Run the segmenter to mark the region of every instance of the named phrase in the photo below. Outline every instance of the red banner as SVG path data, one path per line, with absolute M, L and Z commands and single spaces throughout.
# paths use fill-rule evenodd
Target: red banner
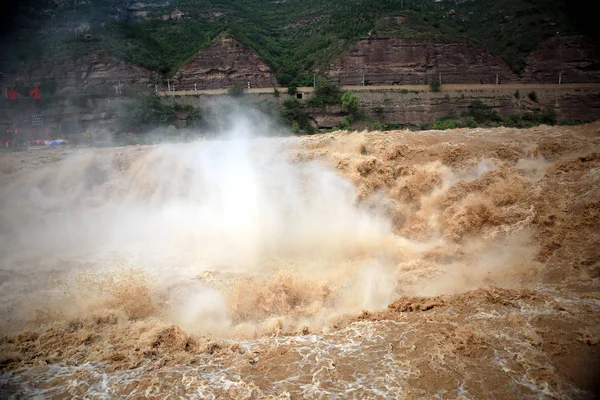
M 14 89 L 16 88 L 11 88 L 8 93 L 8 97 L 9 99 L 14 101 L 15 100 L 19 97 L 21 97 L 21 95 Z
M 7 98 L 13 101 L 19 98 L 23 98 L 28 97 L 38 100 L 41 98 L 41 94 L 40 90 L 38 86 L 29 89 L 25 87 L 14 87 L 10 88 L 7 94 Z
M 29 91 L 30 96 L 35 99 L 40 99 L 41 97 L 40 92 L 38 87 L 37 86 L 35 87 Z

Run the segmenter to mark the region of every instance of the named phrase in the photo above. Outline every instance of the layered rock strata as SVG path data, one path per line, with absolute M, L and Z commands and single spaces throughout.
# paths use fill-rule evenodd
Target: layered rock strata
M 227 88 L 237 84 L 250 85 L 250 87 L 274 87 L 278 86 L 274 71 L 265 63 L 255 51 L 243 45 L 233 38 L 227 35 L 220 35 L 211 46 L 200 51 L 193 59 L 178 70 L 173 79 L 176 90 L 192 90 L 196 87 L 198 90 Z

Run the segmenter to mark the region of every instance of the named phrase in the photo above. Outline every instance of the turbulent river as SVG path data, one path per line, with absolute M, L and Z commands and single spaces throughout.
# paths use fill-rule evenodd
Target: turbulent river
M 218 137 L 192 143 L 89 149 L 52 148 L 0 154 L 0 398 L 20 398 L 450 398 L 590 398 L 597 394 L 597 377 L 600 370 L 600 126 L 478 129 L 449 131 L 337 133 L 297 138 L 265 138 L 271 126 L 237 115 Z

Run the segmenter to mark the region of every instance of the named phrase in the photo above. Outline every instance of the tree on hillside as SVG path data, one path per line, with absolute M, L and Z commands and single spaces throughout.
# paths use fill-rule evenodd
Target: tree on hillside
M 359 99 L 348 91 L 342 95 L 341 101 L 342 109 L 342 110 L 349 113 L 355 117 L 358 113 L 359 103 Z

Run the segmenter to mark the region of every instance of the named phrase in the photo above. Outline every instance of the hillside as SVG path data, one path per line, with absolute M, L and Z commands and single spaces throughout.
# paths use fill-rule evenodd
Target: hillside
M 103 51 L 160 73 L 166 77 L 171 76 L 200 50 L 209 46 L 220 33 L 227 32 L 255 50 L 264 61 L 277 72 L 277 80 L 282 84 L 308 85 L 312 80 L 312 75 L 321 71 L 363 37 L 371 33 L 406 39 L 432 39 L 438 42 L 467 41 L 487 47 L 492 54 L 503 59 L 515 73 L 523 72 L 526 57 L 544 40 L 553 36 L 592 32 L 586 19 L 584 7 L 575 2 L 544 0 L 512 0 L 500 2 L 489 0 L 447 1 L 388 0 L 384 1 L 364 0 L 345 1 L 337 0 L 290 0 L 283 2 L 259 0 L 176 0 L 144 3 L 131 0 L 101 0 L 79 1 L 75 0 L 37 1 L 9 2 L 9 12 L 4 12 L 1 69 L 9 72 L 33 62 L 79 57 Z

